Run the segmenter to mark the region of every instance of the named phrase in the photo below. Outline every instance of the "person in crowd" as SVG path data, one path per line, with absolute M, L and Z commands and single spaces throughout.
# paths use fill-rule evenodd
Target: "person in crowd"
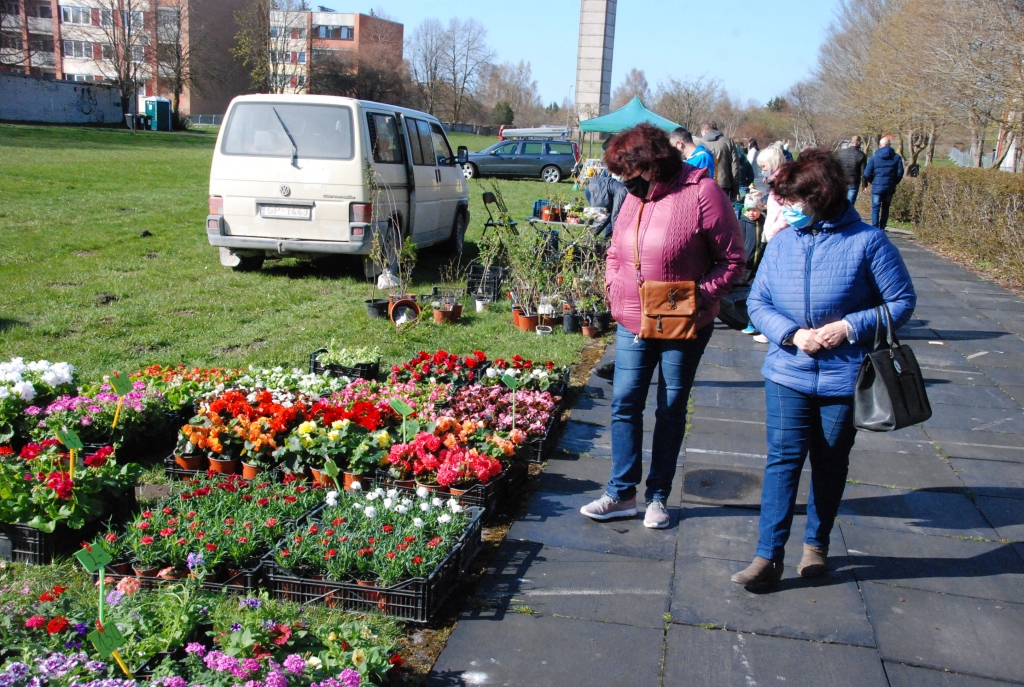
M 643 415 L 655 368 L 659 369 L 651 467 L 646 483 L 644 525 L 650 528 L 667 528 L 670 521 L 666 507 L 685 430 L 687 402 L 700 359 L 711 337 L 719 300 L 743 274 L 746 262 L 740 230 L 726 196 L 704 170 L 685 163 L 663 130 L 645 122 L 617 136 L 604 157 L 607 170 L 621 176 L 629 194 L 621 206 L 607 255 L 605 282 L 612 313 L 618 323 L 611 414 L 612 453 L 611 476 L 603 496 L 581 508 L 581 514 L 597 520 L 636 516 L 636 489 L 642 478 Z M 640 338 L 642 309 L 638 288 L 639 277 L 649 281 L 697 281 L 697 338 L 685 340 Z M 634 249 L 640 264 L 639 273 L 634 262 Z
M 864 174 L 867 158 L 861 149 L 861 137 L 855 134 L 850 140 L 850 144 L 839 153 L 839 160 L 846 174 L 848 191 L 847 198 L 851 205 L 855 206 Z
M 904 176 L 904 167 L 902 158 L 891 148 L 891 136 L 883 136 L 879 142 L 879 147 L 868 162 L 864 171 L 864 187 L 871 183 L 872 203 L 872 225 L 883 230 L 887 227 L 890 205 L 897 186 Z
M 758 162 L 762 179 L 768 190 L 768 196 L 766 206 L 766 215 L 763 233 L 765 242 L 769 241 L 779 232 L 788 226 L 782 214 L 782 208 L 777 198 L 771 189 L 772 181 L 775 175 L 785 162 L 785 158 L 781 144 L 774 144 L 761 152 L 758 157 Z
M 708 169 L 710 177 L 715 179 L 715 159 L 704 145 L 695 142 L 691 133 L 682 126 L 672 131 L 669 137 L 672 145 L 680 151 L 685 161 L 691 166 Z
M 787 162 L 792 162 L 794 159 L 792 154 L 790 150 L 790 145 L 788 141 L 782 144 L 783 153 L 785 158 Z
M 701 136 L 703 146 L 713 155 L 715 162 L 715 180 L 731 200 L 738 198 L 740 167 L 736 146 L 732 139 L 720 132 L 716 121 L 710 120 L 702 124 Z
M 740 170 L 738 178 L 739 191 L 741 195 L 745 195 L 746 189 L 752 186 L 755 180 L 754 172 L 751 163 L 748 161 L 746 152 L 737 144 L 737 156 Z
M 749 283 L 754 277 L 762 255 L 765 244 L 763 240 L 763 235 L 765 204 L 765 197 L 763 193 L 755 189 L 751 189 L 746 195 L 744 202 L 744 208 L 739 220 L 747 258 L 747 265 L 744 283 Z M 757 330 L 752 321 L 748 321 L 748 326 L 741 332 L 752 336 L 759 343 L 768 343 L 767 339 Z
M 606 219 L 596 223 L 592 228 L 595 234 L 603 236 L 606 240 L 611 238 L 613 227 L 623 200 L 627 194 L 626 189 L 622 182 L 610 176 L 595 176 L 588 185 L 586 191 L 586 197 L 590 206 L 604 208 L 606 212 Z
M 773 178 L 773 191 L 782 203 L 790 229 L 779 234 L 768 246 L 746 302 L 754 325 L 771 341 L 762 370 L 765 380 L 768 456 L 763 481 L 756 557 L 748 568 L 732 576 L 732 581 L 756 592 L 773 590 L 783 573 L 784 548 L 790 534 L 800 476 L 805 460 L 810 457 L 811 475 L 803 553 L 796 572 L 803 577 L 816 577 L 825 573 L 831 533 L 846 483 L 850 451 L 854 443 L 853 406 L 854 385 L 862 361 L 873 346 L 876 323 L 875 307 L 885 303 L 897 328 L 909 320 L 916 304 L 916 293 L 902 257 L 883 232 L 864 223 L 848 201 L 846 177 L 840 162 L 826 149 L 807 149 L 795 162 L 784 165 Z
M 757 156 L 760 151 L 758 143 L 753 137 L 749 141 L 747 156 L 748 161 L 753 169 L 756 165 Z

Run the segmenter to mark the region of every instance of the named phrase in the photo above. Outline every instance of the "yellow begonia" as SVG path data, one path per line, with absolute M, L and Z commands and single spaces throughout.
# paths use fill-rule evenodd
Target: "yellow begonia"
M 317 429 L 316 423 L 309 421 L 307 421 L 300 424 L 297 431 L 301 434 L 309 434 Z
M 383 431 L 378 432 L 376 436 L 378 447 L 383 448 L 387 448 L 391 443 L 391 439 L 390 434 L 385 430 L 381 430 Z
M 329 431 L 327 436 L 330 441 L 335 441 L 339 440 L 341 436 L 341 432 L 336 429 Z

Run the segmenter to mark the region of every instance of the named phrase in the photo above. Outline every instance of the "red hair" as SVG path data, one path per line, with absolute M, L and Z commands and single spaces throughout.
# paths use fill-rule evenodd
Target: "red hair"
M 653 172 L 653 181 L 665 182 L 675 178 L 682 170 L 682 159 L 678 150 L 671 145 L 668 134 L 659 128 L 647 123 L 642 123 L 615 136 L 604 154 L 605 167 L 611 172 L 628 179 L 649 171 Z
M 829 150 L 822 148 L 812 148 L 802 151 L 795 161 L 782 165 L 772 180 L 772 191 L 780 200 L 799 201 L 808 204 L 818 218 L 824 220 L 836 219 L 843 211 L 847 202 L 847 182 L 842 167 L 839 162 Z

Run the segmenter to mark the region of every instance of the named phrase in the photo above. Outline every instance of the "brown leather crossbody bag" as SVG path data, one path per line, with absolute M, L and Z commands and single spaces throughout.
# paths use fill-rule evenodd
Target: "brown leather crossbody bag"
M 634 233 L 634 261 L 641 304 L 641 330 L 638 335 L 641 339 L 691 340 L 697 338 L 697 329 L 696 324 L 699 311 L 697 303 L 697 283 L 693 281 L 680 281 L 670 282 L 645 280 L 641 273 L 640 248 L 640 225 L 646 201 L 642 201 Z

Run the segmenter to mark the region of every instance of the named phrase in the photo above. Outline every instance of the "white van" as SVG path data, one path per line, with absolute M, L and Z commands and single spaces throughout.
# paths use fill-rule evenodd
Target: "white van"
M 463 146 L 455 156 L 438 119 L 426 113 L 378 103 L 333 96 L 287 95 L 247 95 L 232 99 L 217 140 L 211 168 L 207 233 L 210 244 L 220 248 L 221 264 L 239 270 L 259 269 L 267 258 L 332 254 L 367 256 L 372 249 L 374 227 L 396 227 L 419 247 L 447 242 L 452 252 L 461 253 L 469 217 L 468 186 L 461 169 L 469 154 Z

